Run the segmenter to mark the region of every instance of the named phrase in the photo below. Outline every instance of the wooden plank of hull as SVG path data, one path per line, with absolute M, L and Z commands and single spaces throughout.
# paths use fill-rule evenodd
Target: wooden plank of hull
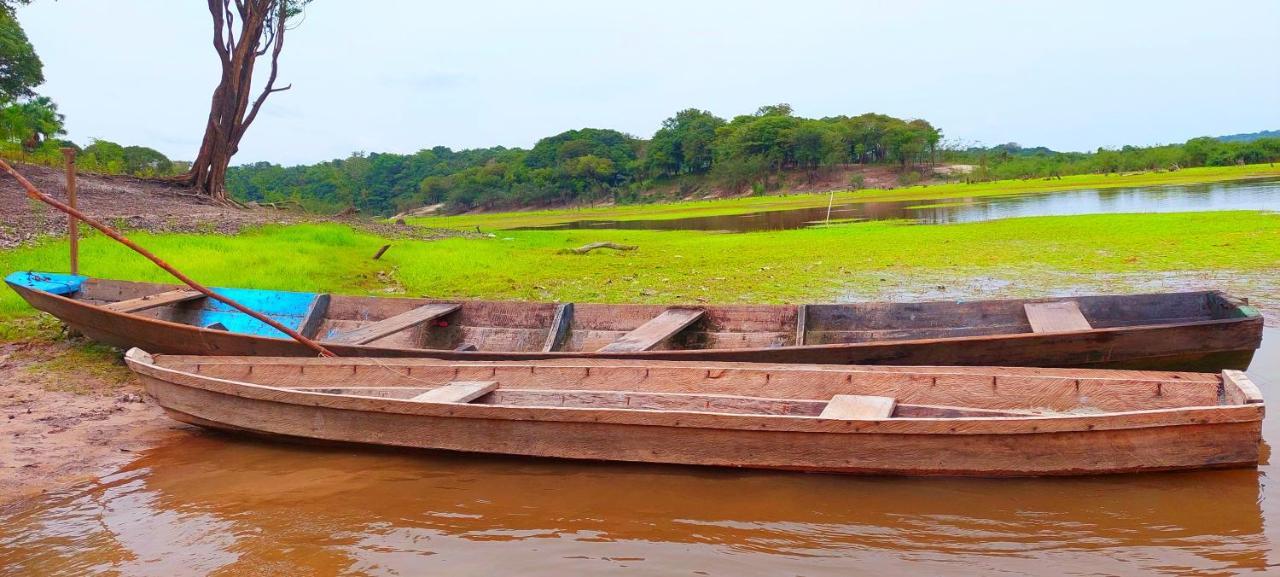
M 104 309 L 115 312 L 126 313 L 135 313 L 150 309 L 207 297 L 201 293 L 188 289 L 178 289 L 102 305 Z
M 530 419 L 456 418 L 446 414 L 426 415 L 368 412 L 331 407 L 257 400 L 174 384 L 145 374 L 147 391 L 175 418 L 206 426 L 320 440 L 459 451 L 547 457 L 877 474 L 1011 476 L 1090 474 L 1254 465 L 1257 461 L 1260 419 L 1201 424 L 1194 418 L 1179 424 L 1161 423 L 1124 429 L 1055 431 L 980 435 L 856 433 L 856 443 L 847 431 L 785 431 L 659 426 L 632 423 L 543 421 Z M 1099 450 L 1109 447 L 1124 447 L 1123 451 Z
M 771 348 L 656 350 L 627 353 L 596 353 L 573 351 L 542 352 L 487 350 L 469 352 L 384 346 L 365 346 L 334 343 L 325 345 L 340 356 L 429 357 L 453 360 L 496 360 L 562 358 L 615 358 L 752 362 L 787 362 L 833 364 L 1005 366 L 1194 370 L 1210 372 L 1247 368 L 1261 340 L 1263 324 L 1259 315 L 1175 324 L 1105 328 L 1079 333 L 1001 335 Z M 51 314 L 92 339 L 123 348 L 136 346 L 158 353 L 210 355 L 313 356 L 311 351 L 291 340 L 209 330 L 144 316 L 116 314 L 93 304 L 16 285 L 10 286 L 34 307 Z
M 458 310 L 461 305 L 455 304 L 428 304 L 374 323 L 334 336 L 327 340 L 331 342 L 350 344 L 365 344 L 412 327 L 417 326 Z
M 1081 312 L 1077 303 L 1073 301 L 1060 301 L 1056 302 L 1027 303 L 1023 306 L 1034 333 L 1047 333 L 1077 331 L 1087 331 L 1093 328 Z
M 600 349 L 599 352 L 610 353 L 620 353 L 650 350 L 703 317 L 704 311 L 697 309 L 687 309 L 673 308 L 665 311 L 656 317 L 622 336 L 616 341 Z

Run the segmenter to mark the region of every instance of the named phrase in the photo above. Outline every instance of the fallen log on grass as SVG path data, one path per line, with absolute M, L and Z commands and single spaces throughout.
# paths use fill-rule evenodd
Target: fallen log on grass
M 626 245 L 609 242 L 597 242 L 590 243 L 574 249 L 569 249 L 565 252 L 571 252 L 577 254 L 587 254 L 593 250 L 605 248 L 623 251 L 637 250 L 638 246 L 632 245 Z

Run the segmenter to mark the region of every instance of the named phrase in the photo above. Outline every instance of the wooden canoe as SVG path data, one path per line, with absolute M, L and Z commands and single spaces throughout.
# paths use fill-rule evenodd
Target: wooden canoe
M 944 367 L 889 367 L 573 359 L 462 362 L 429 359 L 167 356 L 130 349 L 125 359 L 160 405 L 175 419 L 205 427 L 308 440 L 525 456 L 869 474 L 999 476 L 1071 475 L 1248 466 L 1258 462 L 1264 406 L 1260 391 L 1238 370 L 1215 374 L 1067 369 Z
M 1215 371 L 1246 368 L 1261 340 L 1263 321 L 1258 311 L 1218 291 L 958 302 L 695 306 L 573 304 L 364 297 L 264 290 L 223 288 L 216 290 L 314 339 L 340 356 L 425 357 L 464 360 L 528 360 L 548 358 L 609 358 L 781 363 L 1074 367 Z M 37 309 L 48 312 L 89 337 L 123 348 L 136 346 L 155 353 L 268 356 L 311 356 L 311 351 L 251 317 L 177 286 L 89 278 L 62 274 L 19 272 L 6 277 L 10 286 Z

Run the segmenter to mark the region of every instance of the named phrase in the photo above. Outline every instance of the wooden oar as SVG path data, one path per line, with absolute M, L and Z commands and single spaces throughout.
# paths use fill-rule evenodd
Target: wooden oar
M 282 324 L 231 299 L 216 293 L 187 276 L 142 247 L 125 237 L 120 233 L 86 215 L 78 210 L 51 197 L 38 190 L 35 186 L 6 162 L 0 158 L 0 168 L 15 178 L 26 191 L 28 197 L 45 203 L 89 225 L 145 257 L 193 289 L 208 297 L 223 303 L 268 325 L 285 334 L 314 351 L 322 357 L 336 357 L 336 355 L 315 341 Z

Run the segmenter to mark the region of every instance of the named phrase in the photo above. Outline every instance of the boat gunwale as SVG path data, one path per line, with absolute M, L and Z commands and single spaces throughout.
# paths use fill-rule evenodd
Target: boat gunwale
M 304 372 L 306 367 L 339 367 L 354 366 L 411 368 L 416 365 L 503 369 L 527 367 L 533 372 L 542 367 L 553 369 L 582 369 L 586 371 L 600 367 L 634 369 L 675 369 L 765 371 L 778 373 L 824 372 L 854 374 L 897 374 L 936 377 L 988 377 L 997 376 L 1020 377 L 1065 378 L 1081 382 L 1104 383 L 1111 381 L 1135 382 L 1222 383 L 1220 374 L 1188 371 L 1028 367 L 1024 366 L 900 365 L 846 365 L 826 363 L 789 363 L 777 362 L 761 363 L 734 361 L 697 361 L 696 367 L 690 367 L 691 361 L 657 360 L 622 358 L 616 359 L 567 357 L 529 360 L 455 360 L 427 357 L 322 357 L 166 354 L 159 353 L 150 356 L 172 361 L 218 366 L 272 365 L 277 366 L 296 365 Z M 1135 379 L 1132 375 L 1121 377 L 1095 376 L 1101 373 L 1117 372 L 1166 375 L 1160 378 Z M 1056 371 L 1051 375 L 1037 374 L 1045 371 Z
M 698 412 L 672 410 L 575 407 L 540 407 L 430 402 L 301 391 L 196 374 L 159 365 L 150 354 L 135 348 L 126 353 L 126 363 L 137 373 L 172 385 L 261 402 L 369 413 L 380 413 L 427 417 L 639 426 L 659 426 L 694 429 L 737 430 L 790 433 L 879 434 L 900 435 L 1011 435 L 1092 432 L 1162 428 L 1178 426 L 1260 422 L 1265 412 L 1265 403 L 1224 404 L 1109 412 L 1083 415 L 1073 414 L 1001 417 L 909 417 L 869 420 L 827 419 L 811 416 Z

